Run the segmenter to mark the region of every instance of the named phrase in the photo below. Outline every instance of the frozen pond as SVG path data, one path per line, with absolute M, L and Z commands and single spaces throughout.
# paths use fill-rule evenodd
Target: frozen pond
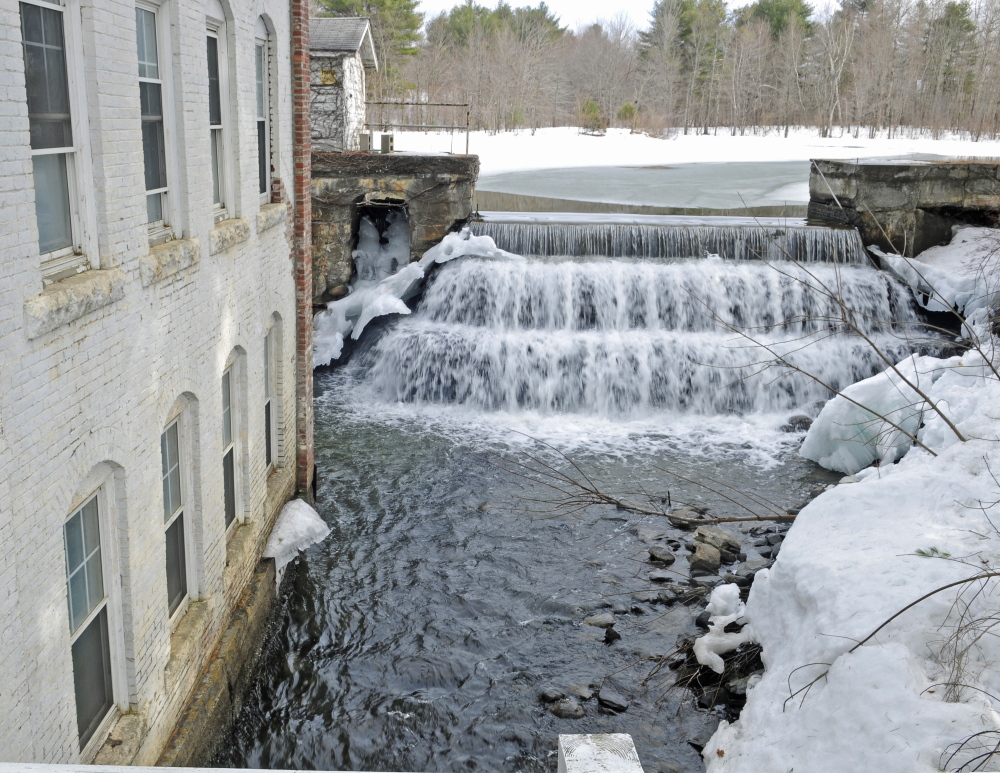
M 482 177 L 478 184 L 479 190 L 542 197 L 587 201 L 683 208 L 727 209 L 763 206 L 802 205 L 808 202 L 809 161 L 786 161 L 780 162 L 709 163 L 642 167 L 585 167 L 514 172 Z

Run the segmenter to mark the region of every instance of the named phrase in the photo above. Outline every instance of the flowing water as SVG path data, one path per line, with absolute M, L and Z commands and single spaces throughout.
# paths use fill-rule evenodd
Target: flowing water
M 790 508 L 829 476 L 794 454 L 803 435 L 782 430 L 791 413 L 814 414 L 830 392 L 881 369 L 871 349 L 843 325 L 843 308 L 829 298 L 828 287 L 846 302 L 852 327 L 896 357 L 906 353 L 905 331 L 917 318 L 901 286 L 857 260 L 845 231 L 811 235 L 797 242 L 806 265 L 737 260 L 746 241 L 759 238 L 749 226 L 685 226 L 686 233 L 634 233 L 598 226 L 582 234 L 572 225 L 492 230 L 501 248 L 519 247 L 527 259 L 464 258 L 437 268 L 412 314 L 371 326 L 345 366 L 316 373 L 316 437 L 320 511 L 334 532 L 290 570 L 285 599 L 245 706 L 217 757 L 218 765 L 331 770 L 438 770 L 553 771 L 558 733 L 625 732 L 632 734 L 646 770 L 700 770 L 694 743 L 703 743 L 719 716 L 695 708 L 689 696 L 670 688 L 668 669 L 647 680 L 658 659 L 672 652 L 679 637 L 694 635 L 693 618 L 703 607 L 687 577 L 685 535 L 652 515 L 641 519 L 609 507 L 550 512 L 561 496 L 524 471 L 545 463 L 656 504 L 692 502 L 718 515 L 744 515 L 737 489 Z M 538 700 L 542 690 L 600 683 L 610 678 L 631 699 L 620 714 L 583 700 L 584 719 L 558 719 Z M 654 542 L 679 547 L 673 582 L 650 583 L 647 547 Z M 587 613 L 612 610 L 621 640 L 605 645 L 602 630 L 581 623 Z M 703 257 L 709 243 L 725 257 Z

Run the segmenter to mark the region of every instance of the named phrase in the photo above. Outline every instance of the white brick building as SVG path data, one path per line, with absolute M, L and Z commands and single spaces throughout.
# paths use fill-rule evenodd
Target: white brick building
M 93 760 L 121 722 L 142 739 L 133 763 L 155 763 L 255 566 L 275 516 L 296 487 L 296 300 L 289 206 L 280 202 L 293 180 L 291 0 L 0 0 L 0 659 L 6 672 L 0 691 L 0 761 L 68 762 Z

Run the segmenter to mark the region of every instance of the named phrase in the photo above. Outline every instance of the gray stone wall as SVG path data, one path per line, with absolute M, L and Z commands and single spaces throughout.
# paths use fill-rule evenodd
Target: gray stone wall
M 345 152 L 358 150 L 366 115 L 365 94 L 366 87 L 364 66 L 360 54 L 343 52 L 338 54 L 314 54 L 311 63 L 311 104 L 312 146 L 315 151 Z
M 473 211 L 473 196 L 479 169 L 479 157 L 459 155 L 402 155 L 314 153 L 312 167 L 313 183 L 313 260 L 314 298 L 317 303 L 326 300 L 333 289 L 350 281 L 354 269 L 352 256 L 358 221 L 358 208 L 370 202 L 392 203 L 405 206 L 409 214 L 411 259 L 418 259 L 425 251 L 438 242 L 459 222 L 468 218 Z
M 952 225 L 960 221 L 994 225 L 1000 210 L 1000 163 L 985 161 L 918 161 L 887 159 L 870 159 L 858 161 L 814 160 L 810 179 L 809 215 L 841 220 L 857 227 L 866 245 L 874 244 L 884 250 L 912 256 L 932 246 L 947 243 L 952 235 Z

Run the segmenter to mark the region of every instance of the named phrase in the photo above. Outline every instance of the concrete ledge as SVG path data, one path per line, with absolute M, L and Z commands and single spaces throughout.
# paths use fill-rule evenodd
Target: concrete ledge
M 139 751 L 148 729 L 144 717 L 136 712 L 121 716 L 115 724 L 103 745 L 99 750 L 93 761 L 93 765 L 116 765 L 121 766 L 130 765 L 135 758 Z
M 275 567 L 273 560 L 263 560 L 258 566 L 257 571 L 242 595 L 236 610 L 227 622 L 219 644 L 197 682 L 192 697 L 185 708 L 171 737 L 157 762 L 157 766 L 202 766 L 211 759 L 226 730 L 235 718 L 242 703 L 242 692 L 248 684 L 259 655 L 276 596 Z
M 580 734 L 580 735 L 559 735 L 558 764 L 558 773 L 644 773 L 631 736 L 627 734 Z
M 247 218 L 234 218 L 222 221 L 213 228 L 209 236 L 209 254 L 214 255 L 229 249 L 238 244 L 248 240 L 250 236 L 250 225 Z
M 259 234 L 267 230 L 280 223 L 285 224 L 287 216 L 287 205 L 283 203 L 263 205 L 256 215 L 256 225 L 257 233 Z
M 139 264 L 141 285 L 145 287 L 158 283 L 192 265 L 199 260 L 200 252 L 200 245 L 198 239 L 178 239 L 151 248 L 148 255 L 140 259 Z
M 125 274 L 119 269 L 91 270 L 51 284 L 39 295 L 27 299 L 24 303 L 24 313 L 27 338 L 31 340 L 80 318 L 91 312 L 118 301 L 124 296 L 125 284 Z

